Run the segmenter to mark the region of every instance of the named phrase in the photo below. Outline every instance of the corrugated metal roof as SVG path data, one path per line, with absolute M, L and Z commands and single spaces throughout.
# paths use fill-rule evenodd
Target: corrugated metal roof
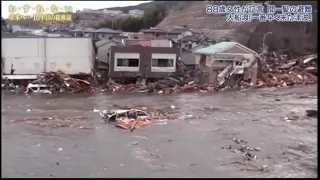
M 237 42 L 221 42 L 216 44 L 205 48 L 199 49 L 193 52 L 193 53 L 200 54 L 214 54 L 220 51 L 221 50 L 237 44 Z
M 129 42 L 131 41 L 127 42 L 128 47 L 129 46 L 134 45 L 140 45 L 146 47 L 151 47 L 151 41 L 149 40 L 139 40 L 137 41 L 133 41 Z
M 112 42 L 118 45 L 122 42 L 113 39 L 109 40 L 110 39 L 103 39 L 99 41 L 98 41 L 95 43 L 97 47 L 101 47 L 103 45 L 107 43 Z

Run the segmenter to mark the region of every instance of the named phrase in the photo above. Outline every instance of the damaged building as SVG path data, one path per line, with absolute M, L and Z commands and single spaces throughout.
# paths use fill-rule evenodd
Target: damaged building
M 124 47 L 116 46 L 112 46 L 111 49 L 111 60 L 109 64 L 109 77 L 115 79 L 125 78 L 128 79 L 136 79 L 139 77 L 147 79 L 156 79 L 164 77 L 176 72 L 177 66 L 177 61 L 180 56 L 180 48 L 158 47 L 129 46 L 122 46 Z
M 200 82 L 204 83 L 217 84 L 221 85 L 223 84 L 227 85 L 229 84 L 233 84 L 242 79 L 246 80 L 250 80 L 254 85 L 256 83 L 257 75 L 257 63 L 256 59 L 259 55 L 254 51 L 236 42 L 222 42 L 205 48 L 199 49 L 193 52 L 196 56 L 195 57 L 196 68 L 199 69 L 198 78 Z
M 89 76 L 94 72 L 96 52 L 91 38 L 62 38 L 40 37 L 21 37 L 2 37 L 2 45 L 3 73 L 5 78 L 12 79 L 36 79 L 40 73 L 61 70 L 70 75 Z

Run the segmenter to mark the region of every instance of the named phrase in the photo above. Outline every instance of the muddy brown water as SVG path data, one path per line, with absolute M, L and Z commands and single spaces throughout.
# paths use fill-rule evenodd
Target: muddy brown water
M 51 95 L 21 95 L 6 93 L 2 93 L 2 177 L 317 177 L 317 118 L 305 118 L 305 109 L 317 109 L 317 99 L 309 98 L 298 99 L 299 96 L 317 95 L 317 86 L 305 86 L 292 88 L 273 88 L 235 92 L 223 92 L 207 94 L 196 93 L 168 95 L 120 94 L 101 94 L 92 96 L 80 95 L 59 96 Z M 173 105 L 179 108 L 181 116 L 193 115 L 191 119 L 181 119 L 160 124 L 150 125 L 131 132 L 117 128 L 110 124 L 102 123 L 99 114 L 94 109 L 104 109 L 113 104 L 138 105 L 157 107 L 166 107 Z M 64 128 L 46 128 L 34 126 L 21 122 L 9 121 L 31 117 L 52 116 L 52 115 L 67 116 L 81 116 L 92 122 L 94 129 Z M 259 158 L 249 163 L 254 166 L 239 164 L 233 162 L 243 162 L 242 152 L 235 153 L 221 147 L 231 145 L 236 146 L 233 138 L 244 139 L 251 147 L 258 147 L 262 150 L 256 153 Z M 292 112 L 300 118 L 292 121 L 281 119 Z M 252 166 L 259 167 L 268 165 L 267 172 L 258 171 Z

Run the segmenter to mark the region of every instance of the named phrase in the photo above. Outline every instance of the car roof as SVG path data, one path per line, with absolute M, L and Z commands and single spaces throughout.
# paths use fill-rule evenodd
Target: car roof
M 115 109 L 117 110 L 112 110 L 118 113 L 123 113 L 133 110 L 137 111 L 141 111 L 144 112 L 144 111 L 136 109 L 128 109 L 130 110 L 126 109 Z M 146 113 L 146 112 L 145 111 L 145 113 Z

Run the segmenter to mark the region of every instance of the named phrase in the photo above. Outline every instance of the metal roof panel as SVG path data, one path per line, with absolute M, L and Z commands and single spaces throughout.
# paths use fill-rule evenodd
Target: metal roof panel
M 193 53 L 200 54 L 214 54 L 224 49 L 232 46 L 237 44 L 237 42 L 222 42 L 215 44 L 205 48 L 199 49 L 193 52 Z

